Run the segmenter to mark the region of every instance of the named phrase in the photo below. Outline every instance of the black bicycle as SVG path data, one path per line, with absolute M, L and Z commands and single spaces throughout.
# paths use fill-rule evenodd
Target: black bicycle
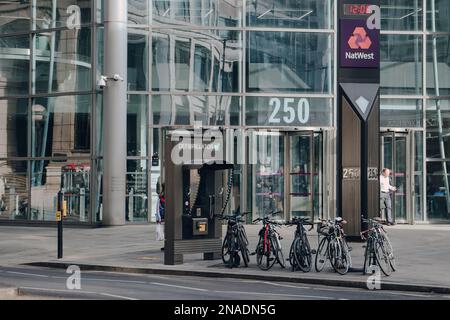
M 342 275 L 346 274 L 351 266 L 351 259 L 350 252 L 351 250 L 345 239 L 345 234 L 343 230 L 343 226 L 347 222 L 338 216 L 334 221 L 328 220 L 324 220 L 320 223 L 319 223 L 317 228 L 319 239 L 319 244 L 316 255 L 315 262 L 315 268 L 317 272 L 321 272 L 326 264 L 327 260 L 329 260 L 334 270 Z M 320 240 L 320 236 L 324 237 Z
M 231 268 L 239 266 L 241 259 L 238 253 L 242 256 L 242 260 L 245 267 L 248 267 L 249 261 L 250 260 L 248 246 L 249 242 L 243 224 L 244 220 L 242 219 L 248 212 L 243 213 L 235 212 L 233 216 L 216 215 L 219 219 L 223 220 L 227 220 L 227 231 L 223 242 L 222 249 L 222 259 L 225 265 Z
M 294 239 L 291 245 L 289 256 L 289 261 L 291 265 L 292 271 L 296 271 L 300 270 L 304 272 L 310 272 L 312 265 L 312 256 L 313 252 L 311 249 L 306 232 L 307 232 L 305 225 L 310 225 L 311 227 L 308 231 L 312 230 L 314 226 L 313 223 L 307 221 L 309 218 L 293 218 L 292 221 L 285 223 L 288 225 L 295 225 L 296 229 Z
M 256 254 L 257 258 L 257 263 L 258 267 L 262 270 L 269 270 L 277 261 L 283 269 L 285 267 L 285 261 L 281 245 L 281 237 L 275 228 L 277 226 L 281 226 L 282 224 L 275 221 L 270 220 L 268 216 L 273 216 L 280 213 L 282 211 L 275 211 L 277 212 L 272 212 L 267 216 L 262 218 L 258 218 L 253 221 L 255 223 L 262 220 L 263 226 L 259 232 L 259 240 L 254 254 Z
M 362 232 L 361 233 L 361 238 L 366 241 L 364 257 L 364 265 L 363 274 L 371 273 L 369 271 L 370 266 L 378 266 L 384 275 L 388 276 L 392 274 L 392 272 L 396 270 L 395 258 L 392 246 L 385 230 L 379 220 L 373 219 L 364 219 L 363 217 L 362 222 L 368 224 L 368 229 Z

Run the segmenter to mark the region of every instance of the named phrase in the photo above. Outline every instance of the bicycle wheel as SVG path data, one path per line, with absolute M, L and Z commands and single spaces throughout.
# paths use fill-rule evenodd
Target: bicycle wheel
M 372 250 L 371 245 L 372 247 L 372 243 L 371 239 L 368 239 L 366 243 L 366 245 L 364 255 L 364 256 L 363 275 L 367 274 L 368 268 L 370 266 L 371 260 Z
M 272 249 L 269 239 L 268 240 L 268 244 L 267 242 L 264 246 L 264 236 L 260 236 L 256 251 L 257 259 L 257 264 L 260 269 L 265 271 L 270 269 L 274 264 L 276 261 L 276 257 L 274 256 L 274 252 Z
M 239 234 L 239 248 L 241 253 L 242 259 L 243 262 L 245 267 L 248 267 L 249 262 L 250 258 L 249 255 L 249 251 L 246 243 L 241 234 Z
M 273 234 L 273 235 L 270 239 L 273 249 L 274 252 L 276 257 L 276 261 L 279 263 L 282 268 L 285 268 L 285 261 L 284 256 L 282 250 L 281 244 L 277 235 L 275 234 Z
M 224 239 L 222 247 L 222 261 L 223 261 L 225 265 L 229 265 L 231 256 L 230 253 L 230 235 L 227 233 Z
M 312 264 L 312 255 L 310 247 L 309 242 L 305 234 L 304 233 L 302 239 L 298 241 L 294 251 L 294 254 L 299 268 L 304 272 L 308 272 L 311 270 Z
M 240 235 L 241 235 L 247 247 L 249 244 L 249 243 L 247 235 L 244 227 L 242 226 L 240 226 L 239 231 L 240 231 Z
M 377 262 L 378 265 L 383 273 L 387 276 L 389 276 L 392 272 L 392 270 L 390 264 L 390 260 L 387 251 L 384 246 L 382 239 L 378 239 L 375 243 L 375 255 Z
M 317 251 L 315 259 L 315 270 L 320 273 L 323 269 L 327 261 L 329 253 L 328 250 L 328 239 L 329 238 L 325 237 L 320 241 Z
M 333 269 L 338 273 L 342 275 L 346 274 L 348 272 L 349 266 L 348 256 L 343 246 L 344 246 L 342 239 L 338 238 L 334 238 L 330 243 L 330 258 Z
M 383 243 L 388 255 L 389 259 L 390 266 L 392 270 L 392 271 L 396 271 L 397 268 L 396 263 L 395 256 L 394 254 L 392 245 L 386 232 L 382 229 L 380 231 L 380 235 L 382 239 Z
M 298 267 L 297 260 L 296 260 L 294 252 L 296 247 L 296 244 L 299 240 L 300 239 L 296 237 L 293 241 L 290 248 L 289 255 L 289 261 L 291 266 L 291 270 L 294 271 L 298 270 Z

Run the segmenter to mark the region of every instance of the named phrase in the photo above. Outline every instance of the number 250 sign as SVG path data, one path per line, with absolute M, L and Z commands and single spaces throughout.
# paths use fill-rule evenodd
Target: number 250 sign
M 310 115 L 310 107 L 309 100 L 305 98 L 301 98 L 297 101 L 293 98 L 271 98 L 268 105 L 272 108 L 272 112 L 269 118 L 269 123 L 274 124 L 278 124 L 282 121 L 286 124 L 293 124 L 297 119 L 299 123 L 304 124 L 308 123 Z

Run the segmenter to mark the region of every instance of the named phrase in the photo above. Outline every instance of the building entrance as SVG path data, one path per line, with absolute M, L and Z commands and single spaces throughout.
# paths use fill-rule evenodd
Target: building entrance
M 253 218 L 260 217 L 274 211 L 280 211 L 277 217 L 278 219 L 287 220 L 293 217 L 309 217 L 312 221 L 322 217 L 323 163 L 323 145 L 322 132 L 306 131 L 292 133 L 286 132 L 257 132 L 250 137 L 250 145 L 254 144 L 256 151 L 257 163 L 253 165 L 251 189 Z
M 414 208 L 420 204 L 420 201 L 414 201 L 416 195 L 415 180 L 420 180 L 421 176 L 421 171 L 415 171 L 414 156 L 416 153 L 414 140 L 415 136 L 412 132 L 381 132 L 381 157 L 380 162 L 382 168 L 389 168 L 391 171 L 391 184 L 397 188 L 397 191 L 392 194 L 392 208 L 394 220 L 398 223 L 412 223 L 414 219 L 413 213 L 421 208 Z M 420 191 L 417 195 L 420 196 Z

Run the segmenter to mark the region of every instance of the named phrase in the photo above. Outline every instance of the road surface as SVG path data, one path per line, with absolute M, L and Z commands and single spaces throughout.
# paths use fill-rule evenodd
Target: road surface
M 219 300 L 241 299 L 246 300 L 339 300 L 406 299 L 418 299 L 422 300 L 433 299 L 450 299 L 450 295 L 443 295 L 428 293 L 405 292 L 336 287 L 302 284 L 234 279 L 160 275 L 133 274 L 93 271 L 81 271 L 81 290 L 68 290 L 66 284 L 69 275 L 62 269 L 43 268 L 24 266 L 9 266 L 0 268 L 0 285 L 25 289 L 25 292 L 38 292 L 44 296 L 46 292 L 53 295 L 58 294 L 61 298 L 94 299 L 157 300 L 187 299 L 202 300 L 210 299 Z

